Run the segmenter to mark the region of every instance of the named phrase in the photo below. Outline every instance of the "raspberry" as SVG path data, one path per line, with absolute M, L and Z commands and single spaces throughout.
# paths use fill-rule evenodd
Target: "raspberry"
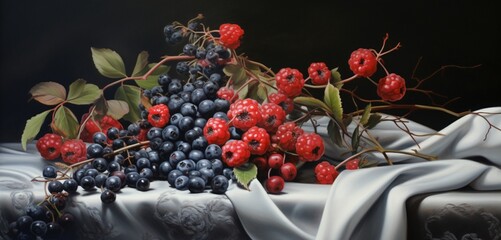
M 86 159 L 86 146 L 84 142 L 82 140 L 78 139 L 69 139 L 64 142 L 61 147 L 61 155 L 64 162 L 71 164 L 79 162 Z
M 346 164 L 346 169 L 350 170 L 354 170 L 359 169 L 359 159 L 355 159 L 348 161 Z
M 61 136 L 56 134 L 48 133 L 47 133 L 37 141 L 36 146 L 37 149 L 43 158 L 47 160 L 53 160 L 59 157 L 60 155 L 60 150 L 63 143 L 63 140 Z
M 406 90 L 405 79 L 398 75 L 393 73 L 392 73 L 382 78 L 379 81 L 377 89 L 377 93 L 383 100 L 388 101 L 397 101 L 401 99 L 402 99 L 405 94 Z
M 148 110 L 148 121 L 153 127 L 157 127 L 161 128 L 167 125 L 168 122 L 170 117 L 169 109 L 166 105 L 162 104 L 158 104 L 153 106 Z
M 305 82 L 302 74 L 299 70 L 290 68 L 282 68 L 276 75 L 276 81 L 278 90 L 287 96 L 292 98 L 293 97 L 298 96 L 301 92 Z
M 216 144 L 220 146 L 226 143 L 230 138 L 230 134 L 229 127 L 227 123 L 224 119 L 218 118 L 210 118 L 205 125 L 203 129 L 203 133 L 205 137 L 207 140 L 208 144 Z
M 316 85 L 324 85 L 328 83 L 331 76 L 331 72 L 324 62 L 319 62 L 317 63 L 311 63 L 308 69 L 309 76 L 311 79 L 313 84 Z
M 226 87 L 221 87 L 217 92 L 218 99 L 219 98 L 224 99 L 230 102 L 233 102 L 233 99 L 235 95 L 235 93 L 233 89 Z
M 92 118 L 88 119 L 85 124 L 84 128 L 80 136 L 80 140 L 81 139 L 85 142 L 93 142 L 93 137 L 96 132 L 105 132 L 111 127 L 115 127 L 120 130 L 124 129 L 123 128 L 122 124 L 117 120 L 108 115 L 106 115 L 98 121 Z M 88 116 L 88 114 L 84 114 L 82 117 L 82 121 L 84 121 Z
M 248 144 L 241 140 L 232 140 L 234 141 L 227 142 L 222 148 L 222 158 L 224 162 L 225 163 L 230 167 L 237 167 L 247 162 L 251 154 L 249 149 L 247 145 Z
M 336 178 L 339 174 L 339 173 L 335 168 L 335 167 L 328 162 L 327 161 L 323 161 L 317 165 L 314 170 L 316 179 L 318 183 L 323 184 L 332 184 Z
M 295 145 L 296 151 L 302 161 L 315 161 L 319 159 L 324 153 L 324 146 L 323 139 L 318 134 L 312 133 L 304 133 L 298 137 Z
M 362 77 L 370 77 L 376 72 L 377 68 L 377 58 L 374 54 L 372 50 L 368 49 L 359 48 L 351 53 L 351 55 L 348 61 L 350 68 L 353 72 L 355 74 Z
M 282 107 L 282 108 L 285 112 L 287 114 L 291 113 L 294 109 L 294 105 L 293 100 L 282 93 L 273 93 L 268 96 L 268 102 L 277 104 L 278 105 Z
M 226 47 L 231 49 L 235 49 L 239 47 L 241 38 L 243 37 L 244 31 L 239 25 L 235 24 L 226 23 L 221 25 L 220 25 L 219 29 L 220 35 L 220 41 L 222 45 Z
M 262 155 L 266 153 L 270 145 L 270 137 L 267 131 L 263 128 L 258 127 L 254 126 L 255 127 L 252 127 L 248 130 L 242 135 L 242 141 L 244 141 L 248 146 L 251 153 L 252 154 L 258 155 Z
M 302 129 L 293 122 L 286 122 L 278 127 L 276 134 L 275 134 L 278 140 L 278 145 L 283 149 L 287 151 L 293 151 L 297 148 L 296 147 L 297 138 L 304 133 L 304 130 Z
M 247 98 L 242 100 L 239 99 L 229 106 L 230 108 L 227 115 L 230 120 L 235 127 L 245 131 L 252 127 L 257 125 L 262 119 L 261 107 L 257 101 L 252 99 Z
M 281 124 L 285 121 L 286 115 L 284 110 L 278 105 L 274 103 L 266 103 L 261 106 L 262 117 L 263 119 L 262 121 L 258 123 L 258 127 L 259 126 L 265 129 L 269 132 L 272 133 L 276 132 L 276 131 Z

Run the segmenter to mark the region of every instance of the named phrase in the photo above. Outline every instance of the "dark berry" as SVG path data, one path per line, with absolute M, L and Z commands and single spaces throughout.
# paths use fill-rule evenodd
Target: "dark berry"
M 180 109 L 180 113 L 184 116 L 186 116 L 195 117 L 197 113 L 198 108 L 197 107 L 197 106 L 192 103 L 188 102 L 187 102 L 183 104 Z
M 177 177 L 174 182 L 174 186 L 176 189 L 184 191 L 184 190 L 188 190 L 189 178 L 188 176 L 182 175 L 178 177 Z
M 186 55 L 190 56 L 194 56 L 196 52 L 196 48 L 194 44 L 189 43 L 185 45 L 184 45 L 183 49 L 183 53 Z
M 116 198 L 116 193 L 108 189 L 106 189 L 101 193 L 100 197 L 101 201 L 106 204 L 115 202 Z
M 108 162 L 103 158 L 97 158 L 92 161 L 92 165 L 97 171 L 102 172 L 106 171 L 108 168 Z
M 56 178 L 57 176 L 57 169 L 53 166 L 46 166 L 45 168 L 44 166 L 43 173 L 43 177 L 48 178 Z
M 226 192 L 229 185 L 228 178 L 222 175 L 218 175 L 214 177 L 211 182 L 212 192 L 218 194 L 222 194 Z
M 192 177 L 194 178 L 190 178 L 189 181 L 188 188 L 191 193 L 200 193 L 204 191 L 205 190 L 205 186 L 206 184 L 203 178 L 199 177 Z
M 197 88 L 192 92 L 191 97 L 191 101 L 192 103 L 197 105 L 202 101 L 208 98 L 203 88 Z

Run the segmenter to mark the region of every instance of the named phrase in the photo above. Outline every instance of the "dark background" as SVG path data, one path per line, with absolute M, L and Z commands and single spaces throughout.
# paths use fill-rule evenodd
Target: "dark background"
M 180 46 L 172 47 L 165 43 L 162 31 L 164 26 L 174 21 L 186 22 L 200 13 L 206 15 L 205 24 L 215 29 L 224 22 L 238 23 L 245 31 L 245 36 L 239 52 L 247 54 L 250 58 L 264 63 L 276 71 L 283 67 L 299 68 L 305 75 L 309 62 L 324 61 L 331 67 L 338 67 L 345 77 L 351 75 L 347 63 L 350 53 L 359 47 L 379 49 L 385 33 L 390 33 L 389 46 L 401 41 L 403 48 L 384 58 L 388 69 L 408 79 L 408 84 L 413 83 L 410 77 L 418 59 L 422 57 L 417 77 L 425 77 L 442 66 L 450 64 L 465 66 L 483 64 L 476 69 L 446 69 L 422 86 L 450 97 L 462 97 L 448 107 L 454 111 L 473 110 L 493 106 L 501 106 L 499 72 L 501 68 L 501 21 L 496 16 L 495 1 L 331 1 L 327 3 L 320 1 L 309 1 L 299 4 L 282 1 L 238 1 L 234 0 L 206 1 L 185 0 L 181 1 L 148 1 L 126 0 L 117 1 L 77 0 L 70 1 L 54 0 L 45 1 L 1 0 L 1 48 L 0 83 L 1 125 L 0 142 L 19 142 L 26 119 L 49 108 L 34 101 L 29 101 L 28 90 L 37 83 L 44 81 L 56 81 L 67 87 L 72 81 L 81 78 L 103 87 L 108 80 L 99 75 L 92 62 L 90 47 L 110 48 L 122 55 L 129 73 L 133 67 L 137 54 L 144 49 L 150 53 L 150 61 L 157 61 L 163 54 L 179 52 Z M 412 115 L 412 119 L 439 130 L 455 119 L 445 114 L 429 112 L 420 112 Z M 424 100 L 409 93 L 407 101 L 414 102 Z M 373 94 L 374 89 L 369 89 L 367 94 Z

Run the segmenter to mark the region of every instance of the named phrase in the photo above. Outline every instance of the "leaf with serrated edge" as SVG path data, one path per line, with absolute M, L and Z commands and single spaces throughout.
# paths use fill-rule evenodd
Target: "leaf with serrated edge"
M 125 101 L 129 106 L 129 111 L 123 118 L 128 121 L 130 122 L 134 122 L 138 121 L 141 117 L 140 116 L 140 111 L 138 107 L 137 107 L 141 101 L 140 99 L 141 91 L 138 87 L 130 85 L 120 85 L 122 86 L 118 87 L 115 93 L 115 99 Z
M 77 79 L 77 80 L 70 84 L 68 94 L 67 101 L 72 100 L 79 97 L 84 88 L 86 81 L 82 79 Z
M 160 65 L 158 68 L 153 71 L 151 75 L 150 75 L 144 80 L 135 80 L 136 84 L 140 87 L 144 89 L 150 89 L 158 85 L 158 79 L 160 75 L 168 72 L 170 68 L 169 66 L 164 65 Z M 148 67 L 143 69 L 143 71 L 138 75 L 142 76 L 143 75 L 157 63 L 150 63 L 152 64 L 148 64 Z
M 247 190 L 249 185 L 249 184 L 257 175 L 257 168 L 255 164 L 249 162 L 248 166 L 242 167 L 237 167 L 233 169 L 233 171 L 238 182 L 243 185 Z
M 331 84 L 327 84 L 327 85 L 324 92 L 324 101 L 325 103 L 331 110 L 333 114 L 335 119 L 339 122 L 342 122 L 342 116 L 343 112 L 341 100 L 339 92 L 340 91 Z
M 319 108 L 324 110 L 330 113 L 332 113 L 332 110 L 323 102 L 315 98 L 311 97 L 295 97 L 294 100 L 294 102 L 305 106 L 315 108 Z
M 66 99 L 66 91 L 65 87 L 58 83 L 54 82 L 41 82 L 32 87 L 29 92 L 32 96 L 32 98 L 41 103 L 47 105 L 56 105 L 62 102 Z
M 133 70 L 132 76 L 134 77 L 141 76 L 140 74 L 144 68 L 145 68 L 148 63 L 148 59 L 149 55 L 148 52 L 144 51 L 143 51 L 138 54 L 135 66 Z
M 76 138 L 78 131 L 79 125 L 78 121 L 76 117 L 70 109 L 64 106 L 60 106 L 56 111 L 53 121 L 53 126 L 52 124 L 53 130 L 54 130 L 62 136 L 66 138 Z
M 126 76 L 125 66 L 123 61 L 119 54 L 114 51 L 110 49 L 102 48 L 93 48 L 92 46 L 91 51 L 94 64 L 97 69 L 103 76 L 111 78 L 120 78 Z
M 335 87 L 339 89 L 341 88 L 343 84 L 341 83 L 342 79 L 337 67 L 331 70 L 331 75 L 332 81 Z
M 245 70 L 242 65 L 236 64 L 229 64 L 224 67 L 223 71 L 228 77 L 229 75 L 233 85 L 237 88 L 241 86 L 245 83 L 248 78 L 246 74 Z
M 367 126 L 365 126 L 369 129 L 371 129 L 377 125 L 380 121 L 382 117 L 380 114 L 374 113 L 375 114 L 371 114 L 368 120 Z
M 365 127 L 368 122 L 370 116 L 371 110 L 371 104 L 369 103 L 365 108 L 361 118 L 360 120 L 360 124 L 364 125 Z
M 79 95 L 72 99 L 67 101 L 70 103 L 78 105 L 85 105 L 93 103 L 102 95 L 102 92 L 96 85 L 92 84 L 85 84 L 82 90 Z
M 331 119 L 328 124 L 327 128 L 328 134 L 330 138 L 336 145 L 341 146 L 342 146 L 343 142 L 342 141 L 342 136 L 339 128 L 335 121 Z
M 46 117 L 51 110 L 47 110 L 34 116 L 28 120 L 27 119 L 26 124 L 22 134 L 21 141 L 22 147 L 26 152 L 26 148 L 27 142 L 32 140 L 36 137 L 40 130 L 42 125 L 46 118 Z
M 119 119 L 120 119 L 126 114 L 129 112 L 129 106 L 127 103 L 127 102 L 119 100 L 108 100 L 106 103 L 108 108 L 107 113 L 107 115 L 109 115 L 113 118 L 118 120 Z

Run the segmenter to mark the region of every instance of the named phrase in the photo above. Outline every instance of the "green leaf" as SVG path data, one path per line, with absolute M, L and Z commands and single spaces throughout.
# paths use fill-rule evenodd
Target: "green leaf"
M 40 130 L 42 125 L 46 118 L 46 117 L 51 110 L 47 110 L 34 116 L 28 120 L 27 119 L 26 124 L 22 134 L 21 141 L 22 147 L 26 152 L 26 148 L 27 142 L 32 140 L 36 137 Z
M 134 77 L 141 76 L 140 74 L 145 68 L 148 63 L 148 59 L 149 55 L 148 52 L 144 51 L 140 52 L 137 57 L 135 66 L 133 70 L 132 76 Z
M 248 163 L 243 166 L 234 168 L 233 170 L 236 178 L 239 183 L 243 185 L 247 190 L 249 185 L 249 184 L 257 175 L 257 169 L 256 165 L 252 163 Z
M 309 107 L 315 108 L 319 108 L 324 110 L 330 113 L 332 113 L 332 110 L 323 102 L 315 98 L 311 97 L 295 97 L 294 100 L 295 103 L 303 105 Z
M 371 110 L 371 104 L 369 103 L 365 108 L 362 116 L 360 120 L 360 124 L 363 124 L 361 125 L 366 126 L 368 122 L 370 116 Z
M 93 48 L 92 46 L 91 51 L 94 64 L 97 69 L 103 76 L 111 78 L 117 78 L 126 77 L 125 65 L 122 59 L 119 54 L 114 51 L 110 49 L 102 48 Z
M 102 95 L 102 92 L 96 85 L 92 84 L 86 84 L 86 80 L 79 79 L 70 85 L 70 89 L 68 97 L 68 102 L 73 104 L 80 105 L 85 105 L 93 103 Z
M 340 82 L 342 81 L 341 75 L 338 70 L 338 68 L 335 68 L 331 70 L 331 75 L 332 81 L 335 87 L 339 89 L 344 85 Z
M 56 105 L 62 102 L 66 99 L 66 89 L 61 84 L 54 82 L 41 82 L 32 87 L 29 92 L 32 96 L 32 98 L 41 103 L 47 105 Z
M 328 134 L 330 138 L 336 145 L 341 146 L 343 145 L 342 136 L 341 132 L 338 125 L 337 125 L 335 121 L 331 119 L 328 124 L 327 127 Z
M 358 148 L 360 140 L 359 129 L 357 126 L 353 132 L 351 140 L 352 149 L 352 153 L 354 154 L 357 153 Z
M 380 121 L 382 117 L 380 114 L 374 113 L 375 114 L 371 114 L 369 118 L 367 123 L 366 128 L 371 129 L 377 125 Z
M 233 85 L 237 88 L 243 85 L 248 79 L 245 70 L 242 65 L 236 64 L 228 64 L 224 67 L 223 71 L 226 75 L 230 77 L 230 81 L 231 80 Z
M 162 74 L 166 73 L 169 71 L 170 67 L 165 65 L 160 65 L 158 68 L 153 71 L 151 75 L 150 75 L 144 80 L 135 80 L 136 84 L 140 87 L 144 89 L 150 89 L 158 85 L 158 77 Z M 140 76 L 144 75 L 147 71 L 149 71 L 152 67 L 156 65 L 156 63 L 150 63 L 152 64 L 148 64 L 148 67 L 143 69 L 143 71 L 138 75 Z
M 341 122 L 342 122 L 343 111 L 342 106 L 340 94 L 338 89 L 331 84 L 329 83 L 326 87 L 324 93 L 324 101 L 333 114 L 336 121 Z
M 107 101 L 103 95 L 102 95 L 96 100 L 94 109 L 95 115 L 96 115 L 100 118 L 105 116 L 108 110 L 108 108 Z
M 122 86 L 118 87 L 115 93 L 115 99 L 117 100 L 121 100 L 127 103 L 129 107 L 129 111 L 123 118 L 128 121 L 131 122 L 135 122 L 139 120 L 140 120 L 140 111 L 138 106 L 141 101 L 141 89 L 138 87 L 130 85 L 120 85 Z
M 79 124 L 77 119 L 73 113 L 70 109 L 64 106 L 62 106 L 57 109 L 53 120 L 53 124 L 51 126 L 53 130 L 53 131 L 66 138 L 76 138 L 79 128 Z
M 107 113 L 108 116 L 109 114 L 112 118 L 116 119 L 120 119 L 126 114 L 129 112 L 129 106 L 127 103 L 127 102 L 119 100 L 108 100 L 106 103 L 108 108 Z

